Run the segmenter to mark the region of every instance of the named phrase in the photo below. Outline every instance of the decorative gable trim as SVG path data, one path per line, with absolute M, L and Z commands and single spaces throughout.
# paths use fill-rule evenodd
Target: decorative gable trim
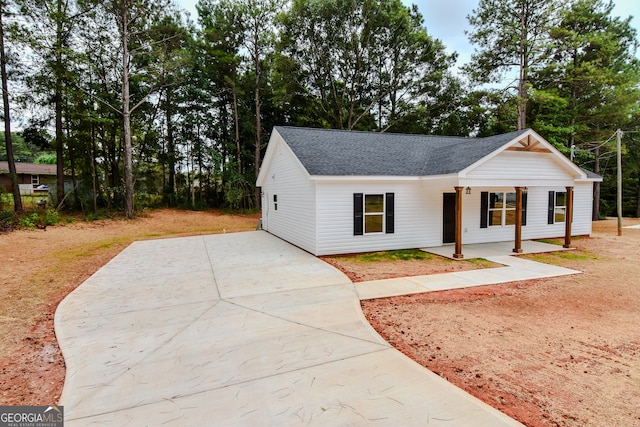
M 548 153 L 552 153 L 551 150 L 543 145 L 540 140 L 536 139 L 532 134 L 528 134 L 517 142 L 520 146 L 514 145 L 506 148 L 506 150 L 511 151 L 523 151 L 527 152 Z

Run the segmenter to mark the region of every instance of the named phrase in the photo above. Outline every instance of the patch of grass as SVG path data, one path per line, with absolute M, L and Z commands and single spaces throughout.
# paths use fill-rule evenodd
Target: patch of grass
M 580 251 L 576 250 L 571 250 L 569 251 L 561 251 L 549 253 L 535 254 L 523 255 L 524 258 L 543 263 L 546 263 L 556 265 L 562 265 L 564 260 L 573 261 L 591 261 L 600 259 L 597 255 L 591 252 L 583 250 Z
M 483 258 L 471 258 L 473 259 L 468 259 L 460 261 L 454 261 L 457 262 L 462 262 L 467 263 L 479 269 L 493 268 L 499 266 L 499 264 L 493 262 Z
M 61 261 L 73 262 L 75 260 L 93 256 L 118 245 L 125 245 L 129 244 L 135 240 L 135 238 L 128 236 L 123 237 L 116 237 L 93 242 L 89 242 L 82 245 L 82 246 L 67 250 L 49 253 L 49 258 Z
M 543 243 L 551 244 L 556 245 L 562 245 L 564 241 L 560 239 L 539 239 L 536 241 Z
M 421 250 L 411 249 L 405 250 L 386 251 L 365 253 L 349 256 L 339 258 L 347 259 L 354 262 L 362 262 L 366 263 L 384 261 L 397 261 L 420 260 L 425 260 L 432 259 L 434 256 Z

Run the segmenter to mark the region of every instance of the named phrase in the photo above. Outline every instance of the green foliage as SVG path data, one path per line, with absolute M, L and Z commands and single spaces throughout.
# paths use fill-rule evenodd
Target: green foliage
M 18 133 L 11 132 L 14 157 L 15 162 L 33 162 L 40 152 L 40 148 L 24 140 L 24 138 Z M 7 161 L 6 147 L 4 142 L 5 140 L 5 132 L 1 131 L 0 134 L 0 161 Z
M 37 164 L 56 164 L 56 154 L 50 153 L 42 153 L 35 159 L 34 163 Z
M 18 223 L 21 228 L 27 228 L 32 229 L 36 228 L 36 224 L 40 224 L 40 216 L 38 213 L 34 212 L 32 213 L 31 213 L 20 216 Z
M 163 205 L 163 196 L 158 194 L 152 194 L 148 193 L 136 192 L 135 197 L 135 205 L 137 210 L 141 210 L 151 208 L 157 208 Z
M 0 185 L 0 212 L 4 211 L 6 209 L 9 204 L 9 197 L 11 197 L 7 194 L 3 185 Z
M 224 190 L 225 200 L 228 205 L 234 209 L 253 209 L 252 196 L 253 187 L 250 182 L 246 180 L 244 176 L 237 174 L 233 174 L 231 178 L 227 180 Z
M 455 109 L 455 103 L 445 101 L 447 95 L 455 92 L 449 89 L 457 83 L 448 71 L 456 57 L 446 54 L 443 43 L 429 36 L 422 25 L 423 19 L 415 7 L 407 8 L 398 0 L 383 2 L 368 0 L 358 2 L 295 0 L 289 11 L 281 15 L 283 30 L 280 42 L 277 74 L 283 89 L 280 101 L 297 107 L 292 118 L 294 123 L 343 129 L 372 130 L 393 130 L 418 117 L 426 117 L 425 121 L 414 127 L 413 132 L 431 133 L 441 131 L 436 123 Z
M 48 209 L 44 215 L 44 223 L 47 225 L 55 225 L 61 222 L 61 216 L 57 210 L 53 209 Z
M 35 229 L 36 228 L 43 228 L 47 226 L 54 225 L 60 223 L 62 219 L 60 213 L 53 209 L 49 209 L 47 210 L 39 211 L 35 212 L 25 213 L 19 216 L 18 221 L 18 226 L 21 228 Z

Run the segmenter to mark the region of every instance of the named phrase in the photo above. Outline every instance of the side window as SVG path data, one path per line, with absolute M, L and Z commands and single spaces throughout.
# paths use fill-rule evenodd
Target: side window
M 278 204 L 277 195 L 273 195 L 273 201 L 274 211 L 277 211 L 278 209 Z
M 354 235 L 358 235 L 378 233 L 385 233 L 389 234 L 394 233 L 394 193 L 376 194 L 372 194 L 354 193 L 353 197 L 354 203 L 353 217 L 354 221 Z
M 384 194 L 376 194 L 374 195 L 365 195 L 364 210 L 364 217 L 365 225 L 364 230 L 365 234 L 370 233 L 380 233 L 383 231 L 384 215 Z
M 31 175 L 31 183 L 33 186 L 37 186 L 41 184 L 40 183 L 39 175 Z

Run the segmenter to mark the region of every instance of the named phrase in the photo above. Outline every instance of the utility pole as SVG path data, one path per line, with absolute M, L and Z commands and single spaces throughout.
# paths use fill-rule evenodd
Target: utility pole
M 622 174 L 621 151 L 621 144 L 622 132 L 619 128 L 616 133 L 617 147 L 617 199 L 618 221 L 618 236 L 622 236 Z

